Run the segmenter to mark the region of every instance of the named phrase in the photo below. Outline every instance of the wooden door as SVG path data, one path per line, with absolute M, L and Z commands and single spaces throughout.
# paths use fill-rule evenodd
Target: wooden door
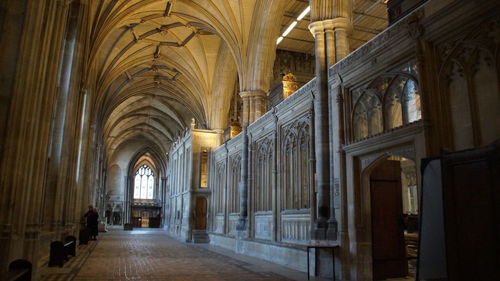
M 404 236 L 404 228 L 402 208 L 401 170 L 399 161 L 385 160 L 374 169 L 370 176 L 371 207 L 372 221 L 372 246 L 373 268 L 373 280 L 383 280 L 388 278 L 403 277 L 408 275 L 408 263 L 406 255 Z
M 207 206 L 207 202 L 206 198 L 202 197 L 197 197 L 196 201 L 195 218 L 195 229 L 200 230 L 205 230 L 206 228 L 206 224 Z

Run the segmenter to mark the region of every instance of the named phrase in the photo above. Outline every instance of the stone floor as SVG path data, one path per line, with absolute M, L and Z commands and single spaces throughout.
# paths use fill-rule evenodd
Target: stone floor
M 82 281 L 129 280 L 208 281 L 244 281 L 248 280 L 271 281 L 308 280 L 306 274 L 277 265 L 237 254 L 208 245 L 197 245 L 183 243 L 167 236 L 162 230 L 139 230 L 129 231 L 111 230 L 110 232 L 101 234 L 95 248 L 78 267 L 66 272 L 71 273 L 65 277 L 61 275 L 46 275 L 45 280 L 75 280 Z M 318 278 L 311 278 L 311 280 L 321 280 Z

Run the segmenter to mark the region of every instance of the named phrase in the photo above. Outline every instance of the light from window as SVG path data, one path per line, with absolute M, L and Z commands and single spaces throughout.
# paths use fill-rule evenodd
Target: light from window
M 151 168 L 146 165 L 142 165 L 137 171 L 135 176 L 134 189 L 134 194 L 133 199 L 153 199 L 154 191 L 154 176 Z

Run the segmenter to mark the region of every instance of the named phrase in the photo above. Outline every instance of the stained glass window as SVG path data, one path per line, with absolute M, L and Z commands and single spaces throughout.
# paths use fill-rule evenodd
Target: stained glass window
M 143 165 L 137 171 L 135 177 L 134 195 L 133 198 L 136 199 L 153 199 L 154 195 L 154 175 L 150 167 Z

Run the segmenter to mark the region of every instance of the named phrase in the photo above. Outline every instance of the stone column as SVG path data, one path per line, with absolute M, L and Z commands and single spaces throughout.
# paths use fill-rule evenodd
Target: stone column
M 240 95 L 242 99 L 242 121 L 241 125 L 244 127 L 246 127 L 250 122 L 249 123 L 250 118 L 249 114 L 250 110 L 249 101 L 250 98 L 246 92 L 241 92 Z
M 312 238 L 316 240 L 321 240 L 326 239 L 327 221 L 329 217 L 329 207 L 330 203 L 329 197 L 330 185 L 329 160 L 330 150 L 329 148 L 328 87 L 327 66 L 328 67 L 326 52 L 327 53 L 328 42 L 325 37 L 323 22 L 313 22 L 309 27 L 315 39 L 316 74 L 318 91 L 314 98 L 314 130 L 315 134 L 314 138 L 315 146 L 316 169 L 317 207 L 317 216 L 312 233 Z
M 267 95 L 265 91 L 261 90 L 253 90 L 251 91 L 242 91 L 240 94 L 243 103 L 242 110 L 242 126 L 245 127 L 253 122 L 264 114 L 265 114 L 267 108 L 266 105 Z
M 247 230 L 248 212 L 248 171 L 249 163 L 248 142 L 247 127 L 245 126 L 242 133 L 243 135 L 243 141 L 241 163 L 239 191 L 240 203 L 239 209 L 240 211 L 240 215 L 237 227 L 238 232 Z
M 237 227 L 238 233 L 238 238 L 242 238 L 247 236 L 248 222 L 248 196 L 249 174 L 250 159 L 249 158 L 249 147 L 247 131 L 247 126 L 263 115 L 266 111 L 266 92 L 259 90 L 255 90 L 251 91 L 246 91 L 239 93 L 243 101 L 242 117 L 243 135 L 243 140 L 241 161 L 239 190 L 240 204 L 239 208 L 240 210 L 240 216 Z M 236 251 L 239 252 L 238 247 L 239 243 L 238 242 Z
M 254 92 L 253 98 L 254 100 L 254 112 L 255 112 L 253 121 L 252 122 L 256 120 L 266 113 L 267 109 L 267 94 L 263 91 Z
M 315 166 L 316 170 L 317 206 L 317 218 L 312 230 L 312 239 L 319 240 L 337 240 L 337 223 L 333 207 L 331 204 L 331 192 L 332 188 L 331 175 L 331 163 L 330 159 L 331 155 L 330 146 L 332 141 L 330 131 L 329 105 L 328 76 L 328 68 L 339 60 L 346 56 L 349 51 L 347 34 L 351 26 L 350 19 L 346 17 L 336 16 L 339 14 L 350 14 L 344 10 L 350 7 L 341 1 L 333 1 L 327 4 L 320 1 L 311 1 L 313 9 L 312 19 L 318 19 L 310 24 L 309 28 L 315 39 L 316 73 L 318 91 L 314 98 L 314 113 L 315 153 L 316 159 Z

